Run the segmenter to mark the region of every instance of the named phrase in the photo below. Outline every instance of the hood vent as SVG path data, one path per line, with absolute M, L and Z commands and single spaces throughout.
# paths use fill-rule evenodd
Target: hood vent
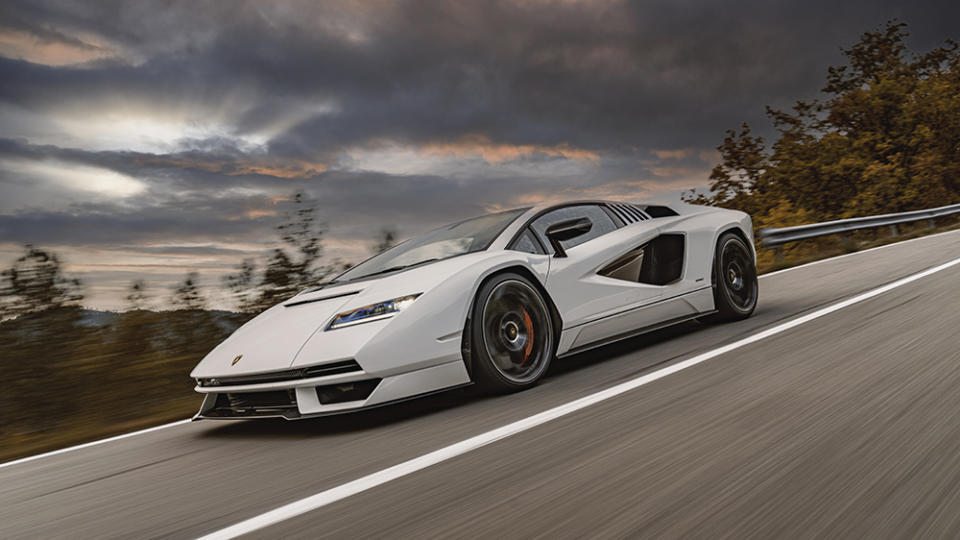
M 297 296 L 283 305 L 286 307 L 292 307 L 311 303 L 320 302 L 332 299 L 340 298 L 355 295 L 362 291 L 356 290 L 347 292 L 314 298 L 296 300 Z

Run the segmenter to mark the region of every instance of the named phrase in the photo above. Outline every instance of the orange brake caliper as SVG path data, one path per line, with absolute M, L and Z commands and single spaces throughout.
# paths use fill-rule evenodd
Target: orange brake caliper
M 527 333 L 527 341 L 524 352 L 524 358 L 520 365 L 524 365 L 528 361 L 533 348 L 534 338 L 534 330 L 532 320 L 526 310 L 521 307 L 523 313 L 525 326 Z

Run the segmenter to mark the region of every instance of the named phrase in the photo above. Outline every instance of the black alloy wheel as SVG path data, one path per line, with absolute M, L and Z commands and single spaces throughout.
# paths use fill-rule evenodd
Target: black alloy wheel
M 517 274 L 505 273 L 496 276 L 486 283 L 478 293 L 470 322 L 472 371 L 476 382 L 486 390 L 496 392 L 508 392 L 522 390 L 534 385 L 547 369 L 556 349 L 553 322 L 546 302 L 537 288 L 525 277 Z
M 739 320 L 749 317 L 755 309 L 758 296 L 758 282 L 756 268 L 752 250 L 748 247 L 744 240 L 734 233 L 725 233 L 718 241 L 713 270 L 713 278 L 714 296 L 717 312 L 711 319 L 726 321 Z

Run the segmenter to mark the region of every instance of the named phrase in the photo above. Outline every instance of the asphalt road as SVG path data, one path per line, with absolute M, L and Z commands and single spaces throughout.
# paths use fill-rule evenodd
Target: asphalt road
M 960 264 L 711 359 L 605 401 L 329 505 L 250 533 L 251 538 L 408 537 L 757 537 L 960 537 Z M 197 422 L 0 468 L 0 538 L 189 538 L 204 535 L 421 455 L 757 333 L 817 309 L 960 257 L 960 231 L 919 239 L 765 276 L 756 315 L 743 322 L 714 326 L 688 324 L 559 361 L 541 385 L 525 393 L 490 398 L 459 390 L 368 413 L 305 421 Z

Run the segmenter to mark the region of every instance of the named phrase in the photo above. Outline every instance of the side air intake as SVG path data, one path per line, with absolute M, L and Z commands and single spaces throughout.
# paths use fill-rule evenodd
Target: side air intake
M 625 253 L 599 270 L 598 274 L 606 277 L 628 281 L 658 285 L 665 285 L 673 282 L 681 278 L 683 271 L 685 239 L 682 234 L 664 234 L 648 242 Z

